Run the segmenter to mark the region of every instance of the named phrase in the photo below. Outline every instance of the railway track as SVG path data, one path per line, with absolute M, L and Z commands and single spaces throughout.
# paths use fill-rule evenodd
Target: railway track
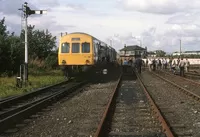
M 199 120 L 200 122 L 200 109 L 199 102 L 194 100 L 194 99 L 184 94 L 180 94 L 180 92 L 178 91 L 184 90 L 174 85 L 174 82 L 169 82 L 169 81 L 162 78 L 156 74 L 156 75 L 153 73 L 145 72 L 142 76 L 142 80 L 144 83 L 146 87 L 150 92 L 163 116 L 166 119 L 167 123 L 172 131 L 173 135 L 177 137 L 199 137 L 200 135 L 200 130 L 199 132 L 200 125 Z M 167 78 L 167 76 L 164 77 Z
M 200 101 L 200 91 L 199 93 L 200 87 L 200 83 L 196 82 L 192 80 L 188 79 L 178 76 L 172 74 L 168 72 L 160 71 L 156 71 L 156 73 L 151 73 L 153 74 L 169 83 L 182 90 L 179 91 L 181 91 L 197 100 L 198 101 Z
M 191 72 L 185 72 L 185 78 L 191 79 L 194 80 L 199 80 L 200 78 L 200 74 L 198 72 L 194 71 L 189 71 Z M 178 76 L 180 72 L 176 72 L 176 73 Z M 168 70 L 167 72 L 172 73 L 172 72 Z
M 199 73 L 191 72 L 187 72 L 186 74 L 185 72 L 185 77 L 193 80 L 198 80 L 199 82 L 200 78 L 200 74 Z
M 15 95 L 13 96 L 2 98 L 0 99 L 0 103 L 5 101 L 8 100 L 13 99 L 11 98 L 15 98 L 20 95 Z
M 47 106 L 50 105 L 60 99 L 87 83 L 87 81 L 80 82 L 70 81 L 66 81 L 55 85 L 40 89 L 33 92 L 28 93 L 24 95 L 8 98 L 0 102 L 0 133 L 10 128 L 15 127 L 15 125 L 21 122 L 27 118 L 41 110 Z
M 173 135 L 164 119 L 155 104 L 151 97 L 148 93 L 146 89 L 139 78 L 137 81 L 137 77 L 129 74 L 129 76 L 123 75 L 119 80 L 118 84 L 113 92 L 109 102 L 106 107 L 106 109 L 94 137 L 116 137 L 125 136 L 129 137 L 133 136 L 142 137 L 173 137 Z M 140 84 L 142 84 L 144 91 L 142 91 Z

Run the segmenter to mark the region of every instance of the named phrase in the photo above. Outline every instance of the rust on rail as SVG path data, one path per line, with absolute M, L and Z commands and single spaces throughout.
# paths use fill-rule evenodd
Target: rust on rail
M 101 120 L 99 125 L 98 126 L 97 130 L 94 136 L 95 137 L 103 137 L 104 136 L 103 133 L 103 126 L 106 121 L 106 119 L 108 115 L 111 105 L 117 90 L 118 90 L 118 86 L 119 87 L 122 75 L 121 73 L 119 77 L 119 78 L 115 87 L 110 97 L 109 101 L 103 114 L 103 116 Z
M 194 93 L 193 93 L 190 91 L 172 82 L 162 77 L 155 73 L 151 73 L 158 77 L 171 84 L 177 87 L 177 88 L 182 89 L 179 91 L 182 91 L 187 94 L 189 94 L 189 96 L 193 97 L 195 100 L 200 101 L 200 96 Z
M 156 116 L 160 122 L 162 126 L 163 130 L 165 133 L 167 137 L 174 137 L 173 132 L 171 131 L 169 126 L 159 110 L 157 106 L 151 96 L 147 90 L 140 77 L 136 72 L 136 74 L 140 82 L 141 86 L 142 86 L 149 101 L 154 111 Z
M 200 85 L 200 83 L 190 79 L 183 77 L 182 77 L 178 75 L 175 76 L 178 77 L 188 81 L 192 83 L 194 83 Z M 161 72 L 166 73 L 170 75 L 171 75 L 173 74 L 171 74 L 168 72 L 161 71 Z M 175 75 L 173 75 L 173 76 L 174 76 Z

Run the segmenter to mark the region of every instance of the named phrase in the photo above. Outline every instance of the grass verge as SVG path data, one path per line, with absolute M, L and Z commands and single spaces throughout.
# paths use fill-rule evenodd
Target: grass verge
M 35 75 L 30 74 L 29 76 L 29 80 L 30 84 L 29 86 L 20 88 L 16 87 L 16 77 L 0 77 L 0 98 L 2 98 L 15 95 L 19 95 L 33 90 L 39 88 L 44 87 L 58 83 L 64 81 L 64 76 L 63 78 L 62 74 L 60 70 L 55 70 L 53 71 L 48 71 L 48 73 L 40 73 L 37 75 L 33 74 Z

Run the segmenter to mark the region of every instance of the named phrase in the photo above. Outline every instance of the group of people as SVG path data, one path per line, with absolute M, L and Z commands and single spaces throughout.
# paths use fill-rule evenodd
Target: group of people
M 141 69 L 142 65 L 148 67 L 149 71 L 161 70 L 165 70 L 168 69 L 174 73 L 175 74 L 179 69 L 181 77 L 182 76 L 184 76 L 185 71 L 188 72 L 189 72 L 190 63 L 188 59 L 186 58 L 187 59 L 180 58 L 176 59 L 170 58 L 151 58 L 144 60 L 143 60 L 140 58 L 136 58 L 135 60 L 129 59 L 124 59 L 122 63 L 121 61 L 121 65 L 127 65 L 135 67 L 138 72 L 141 73 Z
M 121 60 L 121 65 L 125 65 L 126 67 L 126 65 L 134 67 L 137 71 L 139 73 L 141 73 L 141 69 L 143 62 L 144 61 L 140 58 L 137 58 L 133 60 L 132 58 L 126 59 L 126 58 L 123 60 Z
M 168 69 L 168 68 L 175 74 L 178 69 L 180 71 L 180 75 L 183 76 L 184 76 L 184 72 L 187 71 L 185 72 L 189 72 L 189 69 L 190 63 L 188 59 L 185 59 L 185 60 L 182 58 L 175 59 L 171 58 L 168 59 L 164 58 L 155 58 L 151 59 L 146 59 L 146 68 L 147 66 L 149 67 L 149 71 L 153 71 L 151 70 L 155 71 L 157 69 L 159 70 L 164 69 Z

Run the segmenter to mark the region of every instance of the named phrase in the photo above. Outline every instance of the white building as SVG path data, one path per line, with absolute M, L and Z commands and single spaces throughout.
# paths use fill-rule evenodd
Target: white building
M 181 55 L 200 55 L 200 51 L 184 51 L 186 52 L 181 52 Z M 171 54 L 173 55 L 171 56 L 180 56 L 180 52 L 175 52 Z

